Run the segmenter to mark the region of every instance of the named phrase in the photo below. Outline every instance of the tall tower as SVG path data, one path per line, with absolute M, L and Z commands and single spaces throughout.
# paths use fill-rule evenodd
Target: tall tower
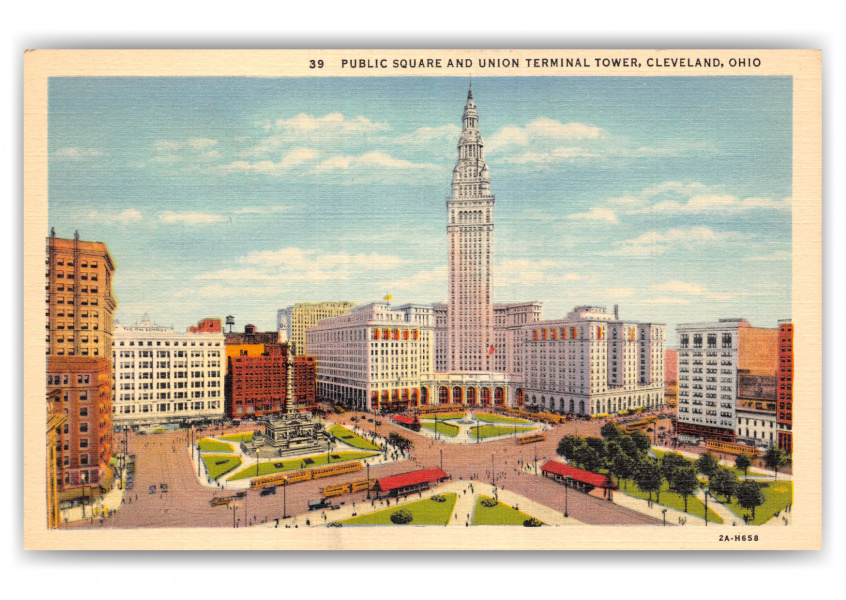
M 478 128 L 478 117 L 470 87 L 463 115 L 463 128 L 458 144 L 458 160 L 453 172 L 452 193 L 446 203 L 448 215 L 449 269 L 448 336 L 449 341 L 448 368 L 452 371 L 490 371 L 492 349 L 494 341 L 492 296 L 492 257 L 494 196 L 490 194 L 489 172 L 484 159 L 484 144 Z

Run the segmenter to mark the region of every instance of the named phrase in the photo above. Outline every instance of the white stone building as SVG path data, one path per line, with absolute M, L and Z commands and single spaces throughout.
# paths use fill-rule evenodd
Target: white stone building
M 421 382 L 433 373 L 434 348 L 433 315 L 431 306 L 409 304 L 392 308 L 387 302 L 376 302 L 355 308 L 347 314 L 322 320 L 320 324 L 306 330 L 306 353 L 317 358 L 318 386 L 318 397 L 369 410 L 427 403 L 429 398 L 420 398 Z
M 146 314 L 140 325 L 125 327 L 115 322 L 113 340 L 114 387 L 113 420 L 115 426 L 122 427 L 185 422 L 210 421 L 221 419 L 224 413 L 223 390 L 225 351 L 224 333 L 180 333 L 171 328 L 151 324 Z
M 562 319 L 528 323 L 520 328 L 522 365 L 522 388 L 516 388 L 516 402 L 545 409 L 584 415 L 612 414 L 639 408 L 658 408 L 664 405 L 664 363 L 665 325 L 621 321 L 601 307 L 579 306 Z

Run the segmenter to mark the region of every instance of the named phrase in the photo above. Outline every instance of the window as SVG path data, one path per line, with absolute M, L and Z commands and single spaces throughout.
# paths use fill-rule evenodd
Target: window
M 88 423 L 83 423 L 80 423 L 79 429 L 80 433 L 87 433 L 88 431 Z
M 724 333 L 722 337 L 722 347 L 725 348 L 731 348 L 732 344 L 732 335 L 729 333 Z
M 689 335 L 687 334 L 681 334 L 680 339 L 680 347 L 684 348 L 688 348 L 689 346 Z

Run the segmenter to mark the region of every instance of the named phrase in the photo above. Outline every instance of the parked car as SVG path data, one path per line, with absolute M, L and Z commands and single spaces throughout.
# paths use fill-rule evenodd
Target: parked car
M 160 485 L 160 489 L 162 493 L 167 493 L 168 491 L 168 484 L 164 483 L 161 483 Z
M 260 496 L 264 496 L 275 495 L 277 490 L 275 485 L 273 486 L 264 487 L 260 492 Z
M 155 494 L 156 492 L 156 485 L 150 485 L 149 488 L 149 493 L 151 494 Z

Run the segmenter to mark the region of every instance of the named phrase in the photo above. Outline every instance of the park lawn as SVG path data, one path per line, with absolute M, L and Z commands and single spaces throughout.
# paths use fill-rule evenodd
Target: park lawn
M 218 479 L 241 464 L 241 460 L 238 456 L 226 455 L 203 455 L 202 457 L 206 465 L 209 475 L 213 479 Z
M 436 423 L 422 422 L 420 426 L 436 432 L 453 437 L 459 434 L 460 428 L 454 425 L 440 422 Z
M 339 425 L 337 425 L 330 428 L 329 432 L 339 440 L 346 444 L 359 449 L 380 451 L 383 449 L 379 446 L 374 444 L 344 427 Z
M 473 517 L 472 525 L 500 525 L 523 526 L 524 521 L 532 517 L 501 502 L 493 507 L 487 507 L 481 504 L 482 499 L 492 499 L 481 494 L 476 501 Z
M 219 436 L 219 440 L 220 439 L 236 442 L 244 442 L 253 440 L 254 435 L 251 431 L 250 433 L 228 434 L 230 435 Z
M 760 525 L 765 523 L 771 519 L 776 512 L 780 512 L 793 502 L 793 481 L 770 481 L 762 486 L 762 490 L 765 499 L 763 504 L 755 509 L 755 518 L 749 521 L 749 525 Z M 732 498 L 732 502 L 724 504 L 726 507 L 741 518 L 745 514 L 751 515 L 751 510 L 743 509 L 737 502 L 736 498 Z
M 257 472 L 257 465 L 252 465 L 234 474 L 229 480 L 230 481 L 283 472 L 327 465 L 327 453 L 322 454 L 284 460 L 262 459 Z M 332 452 L 331 464 L 352 461 L 377 455 L 373 452 L 342 452 L 338 453 Z M 311 460 L 311 463 L 303 464 L 306 458 Z
M 227 443 L 213 440 L 209 438 L 204 438 L 198 441 L 199 450 L 203 452 L 233 452 L 233 446 Z
M 341 521 L 342 525 L 396 525 L 390 521 L 390 515 L 401 508 L 411 512 L 413 519 L 409 525 L 444 525 L 448 524 L 457 500 L 457 493 L 444 494 L 446 502 L 436 502 L 429 498 L 412 503 L 392 507 L 387 509 Z
M 465 413 L 460 413 L 457 412 L 453 413 L 431 414 L 429 415 L 420 416 L 420 419 L 426 419 L 433 420 L 437 418 L 439 420 L 446 420 L 461 419 L 465 417 Z
M 669 482 L 663 481 L 660 493 L 660 502 L 656 498 L 656 494 L 652 494 L 653 501 L 661 505 L 669 507 L 684 512 L 684 500 L 682 496 L 676 493 L 669 491 Z M 631 496 L 648 500 L 649 494 L 640 490 L 634 481 L 626 480 L 623 482 L 618 482 L 619 489 L 617 493 L 621 492 Z M 705 512 L 703 502 L 691 495 L 688 499 L 688 514 L 704 518 Z M 709 507 L 708 512 L 708 521 L 723 524 L 723 519 Z M 626 487 L 622 487 L 624 483 Z
M 485 425 L 483 426 L 471 428 L 471 437 L 479 439 L 514 434 L 515 432 L 519 434 L 535 430 L 535 428 L 527 427 L 513 427 L 505 426 Z
M 530 424 L 531 422 L 527 420 L 518 418 L 502 416 L 500 415 L 484 413 L 476 413 L 475 418 L 485 422 L 518 424 Z

